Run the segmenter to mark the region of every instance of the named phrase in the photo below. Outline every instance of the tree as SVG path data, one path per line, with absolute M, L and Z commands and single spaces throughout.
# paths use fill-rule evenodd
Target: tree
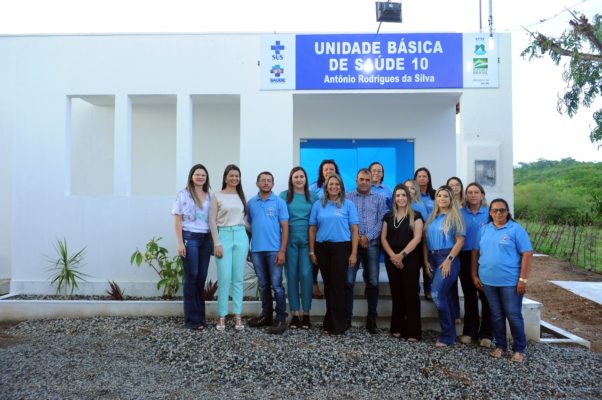
M 547 53 L 557 66 L 563 58 L 568 58 L 569 62 L 565 65 L 565 69 L 562 76 L 567 85 L 562 96 L 558 99 L 557 109 L 562 114 L 566 112 L 571 118 L 576 114 L 580 106 L 590 107 L 596 97 L 602 94 L 602 15 L 598 14 L 594 16 L 594 24 L 590 23 L 584 15 L 578 16 L 572 12 L 573 18 L 569 23 L 571 28 L 564 31 L 560 37 L 556 38 L 547 36 L 538 32 L 529 32 L 531 39 L 530 45 L 521 52 L 521 57 L 530 59 L 543 57 Z M 592 113 L 595 125 L 590 134 L 590 139 L 598 148 L 602 147 L 602 108 Z

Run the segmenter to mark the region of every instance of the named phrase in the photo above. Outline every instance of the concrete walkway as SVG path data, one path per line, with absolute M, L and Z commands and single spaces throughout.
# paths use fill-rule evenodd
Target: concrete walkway
M 602 305 L 602 282 L 593 282 L 571 281 L 549 281 L 561 287 L 570 291 L 575 294 L 588 299 Z

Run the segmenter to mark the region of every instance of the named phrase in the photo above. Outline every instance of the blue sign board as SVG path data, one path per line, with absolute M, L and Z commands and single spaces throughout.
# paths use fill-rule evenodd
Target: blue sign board
M 463 38 L 461 33 L 414 33 L 412 34 L 351 34 L 329 35 L 296 35 L 296 90 L 388 89 L 463 88 Z

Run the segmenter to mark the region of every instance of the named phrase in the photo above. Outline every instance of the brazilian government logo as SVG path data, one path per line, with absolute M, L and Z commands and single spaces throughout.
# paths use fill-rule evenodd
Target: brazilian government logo
M 474 54 L 479 56 L 487 54 L 486 53 L 485 43 L 479 43 L 474 45 L 476 46 L 475 47 Z
M 285 50 L 285 46 L 278 40 L 274 44 L 270 46 L 270 48 L 274 53 L 272 56 L 272 60 L 275 61 L 280 61 L 284 59 L 284 55 L 280 53 Z
M 488 58 L 473 58 L 473 74 L 478 75 L 487 75 L 488 71 Z

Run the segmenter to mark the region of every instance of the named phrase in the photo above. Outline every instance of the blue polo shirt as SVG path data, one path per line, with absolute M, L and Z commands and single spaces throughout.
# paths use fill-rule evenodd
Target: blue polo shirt
M 386 205 L 387 209 L 390 209 L 392 198 L 392 192 L 390 188 L 386 185 L 382 183 L 379 185 L 372 184 L 371 187 L 371 191 L 380 194 L 384 196 L 386 201 Z
M 325 187 L 319 188 L 318 189 L 317 182 L 313 182 L 313 183 L 309 185 L 309 191 L 315 193 L 318 197 L 320 199 L 323 197 L 324 193 L 323 188 Z
M 427 246 L 429 250 L 435 250 L 450 249 L 454 246 L 456 237 L 465 235 L 465 231 L 455 231 L 454 229 L 450 229 L 447 234 L 444 234 L 443 229 L 443 223 L 447 213 L 441 213 L 435 217 L 428 227 L 426 231 Z
M 461 251 L 470 251 L 476 248 L 480 228 L 486 224 L 487 224 L 489 216 L 487 207 L 481 206 L 475 214 L 467 207 L 462 207 L 461 212 L 465 222 L 466 234 L 464 244 Z
M 428 193 L 424 194 L 420 193 L 420 195 L 422 199 L 422 201 L 425 206 L 427 213 L 427 215 L 430 215 L 434 208 L 435 203 Z
M 248 220 L 251 225 L 252 238 L 251 241 L 251 248 L 253 252 L 266 251 L 270 251 L 275 252 L 279 251 L 281 243 L 281 227 L 280 222 L 289 220 L 288 209 L 284 201 L 273 193 L 263 201 L 258 195 L 248 201 Z
M 420 202 L 416 201 L 413 201 L 411 205 L 413 210 L 420 213 L 425 221 L 428 220 L 429 214 L 424 204 Z
M 332 201 L 327 201 L 326 206 L 323 208 L 322 201 L 318 201 L 313 204 L 310 215 L 309 224 L 317 227 L 316 242 L 345 242 L 351 240 L 351 234 L 350 225 L 355 225 L 359 224 L 359 220 L 357 210 L 353 202 L 347 199 L 339 208 Z
M 483 284 L 491 286 L 501 287 L 508 286 L 516 286 L 520 275 L 521 265 L 521 253 L 533 251 L 532 246 L 527 233 L 522 226 L 510 219 L 504 226 L 497 228 L 492 221 L 481 227 L 476 249 L 480 249 L 479 266 L 479 277 Z

